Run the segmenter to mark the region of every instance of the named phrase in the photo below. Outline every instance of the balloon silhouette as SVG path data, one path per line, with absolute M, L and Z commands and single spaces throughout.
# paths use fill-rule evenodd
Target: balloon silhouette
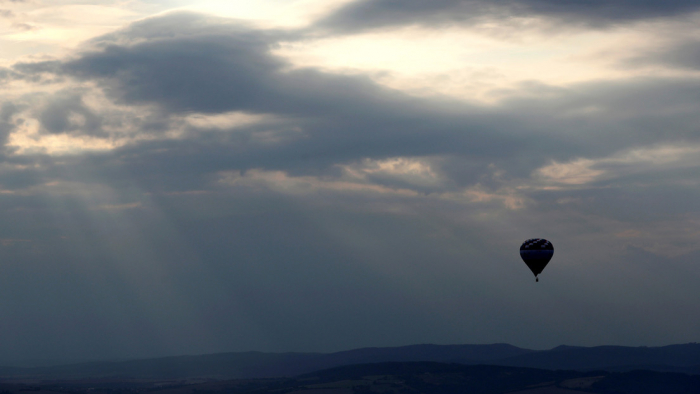
M 553 244 L 545 239 L 534 238 L 526 240 L 520 247 L 520 255 L 523 260 L 536 277 L 536 281 L 538 281 L 538 275 L 542 272 L 553 256 Z

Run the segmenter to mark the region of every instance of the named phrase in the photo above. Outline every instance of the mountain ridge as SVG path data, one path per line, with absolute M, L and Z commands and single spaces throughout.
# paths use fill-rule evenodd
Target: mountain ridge
M 576 370 L 581 371 L 600 370 L 621 372 L 642 369 L 663 372 L 679 372 L 700 375 L 700 344 L 694 343 L 653 347 L 600 346 L 593 347 L 560 346 L 547 350 L 526 349 L 504 343 L 475 345 L 445 345 L 423 344 L 394 347 L 369 347 L 331 353 L 304 353 L 298 352 L 274 353 L 250 351 L 178 356 L 120 361 L 92 362 L 44 367 L 0 367 L 0 379 L 74 379 L 97 378 L 185 379 L 190 378 L 225 379 L 290 377 L 325 369 L 348 365 L 387 362 L 431 362 L 454 363 L 465 365 L 490 365 L 558 370 Z

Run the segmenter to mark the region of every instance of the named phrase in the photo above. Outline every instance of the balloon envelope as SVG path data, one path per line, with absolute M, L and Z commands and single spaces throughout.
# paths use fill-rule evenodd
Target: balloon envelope
M 520 256 L 536 277 L 542 272 L 553 256 L 553 244 L 545 239 L 534 238 L 526 240 L 520 247 Z

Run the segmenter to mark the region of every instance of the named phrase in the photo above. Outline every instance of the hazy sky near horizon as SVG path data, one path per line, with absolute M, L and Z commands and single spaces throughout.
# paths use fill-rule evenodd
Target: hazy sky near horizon
M 661 345 L 699 340 L 700 239 L 700 5 L 697 1 L 595 0 L 212 0 L 132 1 L 0 0 L 0 361 L 45 358 L 120 358 L 237 351 L 335 351 L 370 346 L 504 342 L 537 349 L 561 345 Z M 555 256 L 537 283 L 517 253 L 522 240 L 547 237 L 554 244 Z

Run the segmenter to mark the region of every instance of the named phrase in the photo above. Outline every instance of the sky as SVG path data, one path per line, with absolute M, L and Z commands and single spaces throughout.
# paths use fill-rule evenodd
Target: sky
M 240 351 L 329 352 L 374 346 L 510 343 L 525 348 L 546 349 L 561 345 L 657 346 L 698 341 L 700 264 L 700 2 L 687 0 L 431 0 L 169 0 L 0 0 L 0 363 L 31 359 L 92 360 Z M 542 237 L 554 243 L 554 257 L 537 282 L 518 254 L 522 241 Z

